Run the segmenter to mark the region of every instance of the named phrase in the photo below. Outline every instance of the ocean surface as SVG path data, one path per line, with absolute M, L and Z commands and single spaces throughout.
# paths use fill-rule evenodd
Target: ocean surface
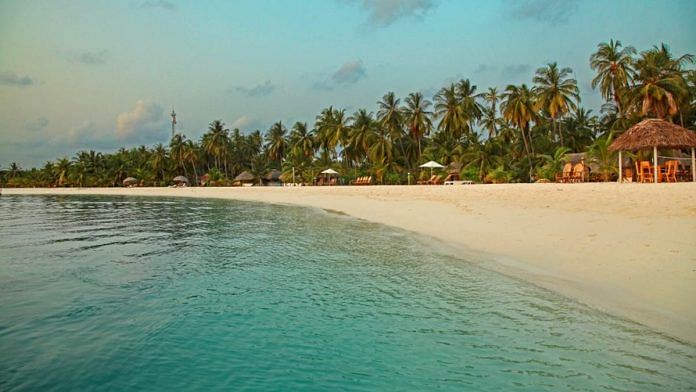
M 472 263 L 438 254 L 410 233 L 310 209 L 229 201 L 143 198 L 1 196 L 0 201 L 0 391 L 174 391 L 181 390 L 338 391 L 477 390 L 560 391 L 669 391 L 696 390 L 696 348 L 625 320 L 610 316 L 526 283 L 481 268 Z

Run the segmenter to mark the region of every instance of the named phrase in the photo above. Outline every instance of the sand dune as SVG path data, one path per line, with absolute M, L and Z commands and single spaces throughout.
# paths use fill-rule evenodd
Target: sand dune
M 204 197 L 245 200 L 316 207 L 411 231 L 420 235 L 439 250 L 552 290 L 605 311 L 639 322 L 685 341 L 696 343 L 696 183 L 664 184 L 610 184 L 536 184 L 451 186 L 284 187 L 212 188 L 178 188 L 3 189 L 3 194 L 85 194 Z

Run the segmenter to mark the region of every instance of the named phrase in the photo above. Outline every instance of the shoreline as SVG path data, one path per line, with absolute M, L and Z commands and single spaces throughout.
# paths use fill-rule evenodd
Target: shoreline
M 191 188 L 3 188 L 3 195 L 93 195 L 179 197 L 229 199 L 319 208 L 329 213 L 341 214 L 402 229 L 422 237 L 439 252 L 468 260 L 509 276 L 515 277 L 601 310 L 645 325 L 679 340 L 696 343 L 696 257 L 696 183 L 660 184 L 617 184 L 613 183 L 559 184 L 552 183 L 457 186 L 390 186 Z

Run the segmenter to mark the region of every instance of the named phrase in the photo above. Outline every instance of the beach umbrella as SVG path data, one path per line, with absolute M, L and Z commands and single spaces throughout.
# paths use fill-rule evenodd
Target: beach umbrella
M 136 178 L 132 177 L 128 177 L 123 180 L 123 186 L 135 185 L 138 181 Z
M 338 172 L 330 168 L 327 169 L 321 172 L 323 174 L 336 175 L 340 174 Z
M 622 165 L 623 165 L 621 152 L 628 150 L 653 150 L 654 178 L 654 182 L 657 183 L 659 174 L 657 148 L 680 149 L 691 149 L 691 158 L 692 180 L 696 183 L 696 133 L 680 126 L 661 119 L 645 119 L 627 130 L 620 136 L 614 140 L 609 148 L 610 151 L 619 151 L 619 182 L 622 182 Z
M 430 161 L 426 163 L 419 166 L 419 167 L 424 168 L 430 168 L 431 176 L 432 178 L 433 168 L 443 168 L 444 166 L 434 161 Z
M 186 177 L 182 176 L 178 176 L 173 179 L 173 182 L 178 183 L 182 183 L 189 184 L 189 180 Z

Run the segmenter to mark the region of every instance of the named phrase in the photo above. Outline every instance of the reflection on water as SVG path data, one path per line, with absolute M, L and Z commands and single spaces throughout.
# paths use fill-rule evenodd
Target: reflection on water
M 409 235 L 377 225 L 329 215 L 307 209 L 225 201 L 100 197 L 1 197 L 0 206 L 0 390 L 208 390 L 212 389 L 291 390 L 682 390 L 696 390 L 696 348 L 658 334 L 642 326 L 603 314 L 543 290 L 423 249 Z

